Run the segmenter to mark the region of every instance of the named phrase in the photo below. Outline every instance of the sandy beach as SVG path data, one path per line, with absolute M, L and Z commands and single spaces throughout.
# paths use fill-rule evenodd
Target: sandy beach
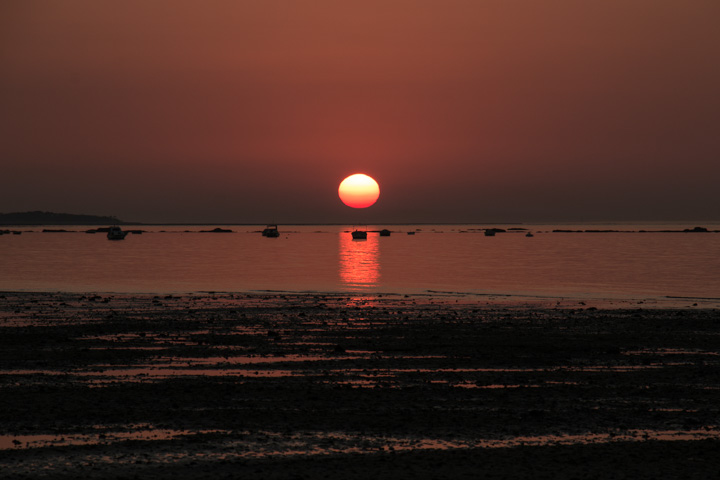
M 720 315 L 716 305 L 659 306 L 627 301 L 614 304 L 548 299 L 525 301 L 455 295 L 239 294 L 143 295 L 38 293 L 0 293 L 0 472 L 4 478 L 447 478 L 711 478 L 720 468 Z

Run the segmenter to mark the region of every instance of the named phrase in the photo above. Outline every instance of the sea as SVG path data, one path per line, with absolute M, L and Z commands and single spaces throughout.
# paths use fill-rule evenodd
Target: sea
M 684 301 L 720 300 L 720 232 L 720 224 L 673 223 L 669 224 L 370 225 L 361 227 L 369 232 L 366 240 L 354 240 L 350 232 L 356 227 L 340 225 L 279 225 L 280 237 L 270 239 L 261 235 L 262 226 L 233 225 L 220 227 L 231 232 L 209 232 L 217 226 L 184 226 L 143 225 L 122 227 L 143 232 L 128 234 L 124 240 L 109 241 L 104 233 L 86 233 L 95 227 L 81 226 L 1 227 L 23 233 L 0 235 L 0 291 L 138 293 L 253 292 L 435 294 L 552 298 L 677 299 Z M 503 230 L 490 237 L 484 233 L 489 227 Z M 709 232 L 684 232 L 699 226 Z M 379 236 L 380 229 L 390 230 L 390 236 Z

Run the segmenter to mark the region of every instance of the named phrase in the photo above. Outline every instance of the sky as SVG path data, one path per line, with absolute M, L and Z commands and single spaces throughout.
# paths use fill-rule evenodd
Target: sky
M 146 223 L 354 223 L 720 220 L 720 3 L 716 0 L 293 0 L 131 0 L 100 2 L 96 0 L 6 0 L 0 3 L 0 213 L 37 210 L 109 216 Z M 377 204 L 362 210 L 349 208 L 338 199 L 337 188 L 343 177 L 360 172 L 375 177 L 382 190 Z

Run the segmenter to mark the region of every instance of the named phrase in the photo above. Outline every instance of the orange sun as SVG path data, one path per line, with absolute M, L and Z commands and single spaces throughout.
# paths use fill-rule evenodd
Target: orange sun
M 353 174 L 344 179 L 339 185 L 338 192 L 340 198 L 345 205 L 355 208 L 365 208 L 374 204 L 377 200 L 380 194 L 378 183 L 372 178 L 363 174 Z

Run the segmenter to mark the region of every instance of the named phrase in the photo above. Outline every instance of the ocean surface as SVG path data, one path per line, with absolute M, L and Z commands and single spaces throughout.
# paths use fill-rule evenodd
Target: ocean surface
M 233 292 L 282 291 L 292 292 L 415 293 L 453 292 L 486 295 L 610 298 L 720 298 L 720 233 L 660 233 L 655 231 L 692 229 L 696 224 L 556 225 L 394 225 L 367 226 L 368 231 L 386 228 L 393 232 L 388 238 L 371 231 L 366 240 L 352 240 L 349 226 L 279 226 L 280 238 L 261 237 L 259 226 L 222 226 L 233 233 L 202 233 L 215 226 L 134 226 L 145 233 L 129 235 L 122 241 L 108 241 L 104 233 L 87 234 L 88 226 L 36 227 L 1 227 L 24 232 L 19 235 L 0 235 L 0 291 L 38 291 L 144 293 Z M 486 237 L 482 229 L 496 227 L 508 230 Z M 67 233 L 42 233 L 43 228 L 67 229 Z M 701 224 L 710 230 L 720 230 L 720 224 Z M 584 230 L 621 230 L 613 233 L 592 233 Z M 552 232 L 557 229 L 584 231 L 580 233 Z

